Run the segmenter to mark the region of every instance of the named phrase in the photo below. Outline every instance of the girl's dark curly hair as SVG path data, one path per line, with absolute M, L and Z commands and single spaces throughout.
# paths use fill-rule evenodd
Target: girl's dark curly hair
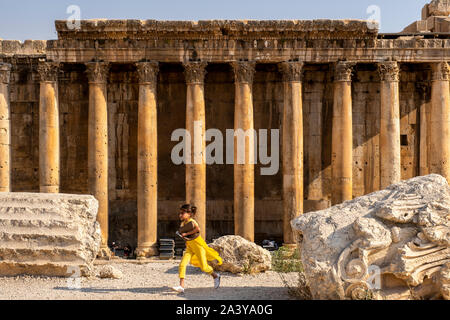
M 181 210 L 187 213 L 189 213 L 193 216 L 195 216 L 195 215 L 197 211 L 197 207 L 194 206 L 190 204 L 185 204 L 181 206 L 180 209 Z

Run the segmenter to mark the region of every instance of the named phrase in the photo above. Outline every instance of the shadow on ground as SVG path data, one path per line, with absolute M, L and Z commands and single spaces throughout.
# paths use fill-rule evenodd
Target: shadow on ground
M 186 292 L 182 294 L 172 291 L 171 287 L 165 286 L 164 287 L 142 288 L 129 288 L 125 289 L 109 288 L 93 288 L 95 287 L 76 289 L 70 289 L 66 287 L 55 287 L 54 290 L 68 291 L 69 292 L 77 291 L 85 293 L 100 294 L 116 294 L 122 292 L 128 292 L 136 294 L 150 294 L 163 295 L 170 299 L 170 296 L 188 300 L 272 300 L 284 300 L 289 299 L 286 288 L 282 287 L 264 287 L 260 286 L 252 287 L 242 287 L 238 288 L 234 287 L 220 287 L 218 290 L 211 287 L 207 288 L 186 288 Z M 259 297 L 254 299 L 248 299 L 249 296 Z

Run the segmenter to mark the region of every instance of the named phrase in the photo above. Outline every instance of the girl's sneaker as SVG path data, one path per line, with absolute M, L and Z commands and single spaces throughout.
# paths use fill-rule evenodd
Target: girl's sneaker
M 177 292 L 180 293 L 184 293 L 184 288 L 180 286 L 175 286 L 177 287 L 172 287 L 172 290 Z
M 219 274 L 217 274 L 217 278 L 214 279 L 214 288 L 217 289 L 221 286 L 220 285 L 221 275 Z

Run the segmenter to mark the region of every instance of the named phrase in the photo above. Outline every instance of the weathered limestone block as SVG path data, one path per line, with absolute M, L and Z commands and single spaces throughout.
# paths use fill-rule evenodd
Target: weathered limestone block
M 100 227 L 96 219 L 98 208 L 98 201 L 92 196 L 88 195 L 13 193 L 0 193 L 0 276 L 12 276 L 24 274 L 68 277 L 75 274 L 89 275 L 92 269 L 92 265 L 100 248 Z
M 101 279 L 108 278 L 115 279 L 119 279 L 123 278 L 123 272 L 118 269 L 110 265 L 105 265 L 107 266 L 102 267 L 99 272 L 98 277 L 103 278 Z
M 434 174 L 415 178 L 394 184 L 383 190 L 351 200 L 325 210 L 308 213 L 291 221 L 291 225 L 297 234 L 308 285 L 315 299 L 362 299 L 370 297 L 374 299 L 420 299 L 449 298 L 450 280 L 450 188 L 445 178 L 439 175 Z
M 239 236 L 224 236 L 217 239 L 212 243 L 208 245 L 217 251 L 223 259 L 223 264 L 219 266 L 214 260 L 211 264 L 215 270 L 236 273 L 257 273 L 266 271 L 271 268 L 271 256 L 269 251 Z
M 429 4 L 428 5 L 428 12 L 429 16 L 449 16 L 450 14 L 450 1 L 448 0 L 434 0 Z

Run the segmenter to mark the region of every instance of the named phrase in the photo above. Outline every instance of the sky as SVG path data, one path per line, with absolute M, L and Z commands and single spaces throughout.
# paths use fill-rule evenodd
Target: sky
M 57 39 L 57 34 L 55 30 L 54 21 L 68 19 L 76 12 L 67 12 L 70 6 L 78 6 L 81 19 L 137 19 L 176 20 L 247 19 L 268 20 L 296 19 L 301 20 L 324 19 L 350 19 L 379 20 L 381 33 L 393 33 L 402 31 L 404 27 L 421 18 L 421 8 L 431 0 L 220 0 L 81 0 L 0 0 L 0 39 L 15 40 L 46 40 Z

